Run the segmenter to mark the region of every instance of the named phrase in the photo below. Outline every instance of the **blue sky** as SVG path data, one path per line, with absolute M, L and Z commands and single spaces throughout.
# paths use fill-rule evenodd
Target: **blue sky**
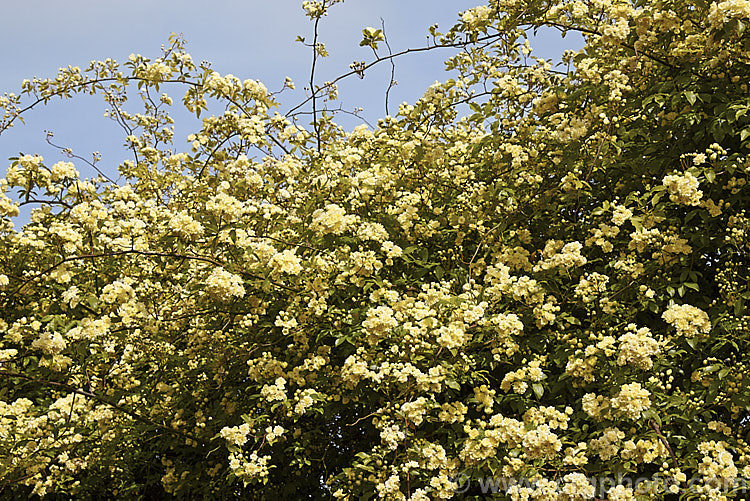
M 68 0 L 29 0 L 3 4 L 3 28 L 0 33 L 0 92 L 15 92 L 24 78 L 54 76 L 58 67 L 70 65 L 84 67 L 92 60 L 110 58 L 125 61 L 132 52 L 155 58 L 171 32 L 181 33 L 188 42 L 187 49 L 196 61 L 209 60 L 217 72 L 262 80 L 270 90 L 281 89 L 285 76 L 291 77 L 297 85 L 296 94 L 281 95 L 285 110 L 301 100 L 310 69 L 310 49 L 294 41 L 298 34 L 311 40 L 312 25 L 301 8 L 301 0 L 215 0 L 210 3 L 194 0 L 155 1 L 151 0 Z M 355 60 L 368 60 L 373 56 L 367 48 L 359 47 L 362 29 L 368 26 L 379 27 L 383 18 L 393 52 L 425 45 L 428 26 L 438 23 L 443 30 L 453 26 L 459 11 L 483 3 L 479 0 L 348 0 L 333 7 L 320 26 L 320 38 L 332 56 L 321 61 L 317 74 L 319 81 L 329 80 L 349 70 L 348 65 Z M 123 139 L 122 131 L 114 123 L 102 117 L 106 105 L 99 97 L 80 96 L 68 101 L 56 102 L 34 110 L 25 116 L 26 122 L 0 135 L 0 163 L 4 172 L 8 158 L 19 153 L 42 154 L 49 165 L 62 158 L 61 154 L 45 143 L 45 130 L 54 131 L 56 143 L 73 149 L 77 154 L 89 158 L 93 150 L 103 153 L 102 167 L 111 173 L 127 155 L 120 146 Z M 441 62 L 452 53 L 442 50 L 407 56 L 396 61 L 396 85 L 391 93 L 391 112 L 403 101 L 414 102 L 433 81 L 448 79 Z M 390 67 L 382 63 L 361 79 L 353 77 L 341 84 L 340 101 L 345 109 L 362 107 L 366 118 L 373 123 L 384 114 L 384 93 L 389 79 Z M 553 59 L 576 41 L 551 34 L 534 42 L 536 55 Z M 178 124 L 175 148 L 183 148 L 184 130 L 182 135 Z M 167 89 L 177 104 L 184 90 Z M 76 162 L 85 178 L 95 174 Z M 356 120 L 342 118 L 341 122 L 350 127 L 356 124 Z

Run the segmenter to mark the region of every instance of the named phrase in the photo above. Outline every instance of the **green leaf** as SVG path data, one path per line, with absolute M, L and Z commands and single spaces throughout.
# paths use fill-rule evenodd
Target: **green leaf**
M 461 389 L 460 384 L 458 383 L 454 380 L 445 380 L 445 384 L 450 388 L 455 390 L 458 391 Z
M 716 175 L 714 170 L 710 168 L 708 168 L 704 170 L 704 174 L 707 180 L 711 183 L 713 183 L 715 179 Z
M 643 417 L 647 419 L 653 419 L 655 423 L 659 426 L 663 425 L 662 424 L 662 421 L 660 416 L 658 412 L 652 407 L 643 412 Z
M 435 268 L 434 273 L 438 280 L 441 280 L 444 275 L 444 271 L 446 271 L 442 268 L 443 267 L 439 265 Z
M 540 383 L 532 383 L 532 388 L 537 397 L 537 398 L 541 398 L 543 396 L 544 392 L 544 388 L 542 384 Z

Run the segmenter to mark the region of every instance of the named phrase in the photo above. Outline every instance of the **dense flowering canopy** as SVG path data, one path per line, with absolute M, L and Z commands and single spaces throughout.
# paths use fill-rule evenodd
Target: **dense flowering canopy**
M 495 490 L 514 500 L 606 498 L 625 501 L 647 491 L 660 498 L 679 493 L 718 499 L 737 495 L 750 471 L 750 316 L 750 198 L 748 194 L 750 116 L 749 0 L 561 0 L 521 2 L 493 0 L 463 13 L 451 30 L 431 33 L 433 45 L 460 48 L 447 63 L 452 77 L 371 127 L 343 130 L 321 106 L 337 95 L 333 82 L 314 88 L 310 113 L 277 114 L 277 97 L 262 84 L 198 67 L 175 38 L 160 58 L 94 61 L 88 69 L 66 68 L 54 78 L 25 81 L 21 94 L 0 97 L 0 132 L 14 124 L 35 105 L 81 93 L 102 94 L 133 155 L 118 167 L 124 181 L 81 177 L 91 166 L 26 154 L 12 160 L 0 188 L 0 493 L 68 498 L 225 498 L 445 499 Z M 585 49 L 567 52 L 560 66 L 534 57 L 523 31 L 546 27 L 584 34 Z M 173 142 L 173 93 L 202 121 L 183 150 Z M 389 58 L 377 54 L 381 31 L 367 28 L 362 42 L 375 50 L 374 62 L 353 64 L 352 75 Z M 303 2 L 315 26 L 335 0 Z M 30 222 L 15 230 L 12 220 L 24 204 L 35 204 Z M 326 54 L 316 38 L 312 45 L 316 58 Z

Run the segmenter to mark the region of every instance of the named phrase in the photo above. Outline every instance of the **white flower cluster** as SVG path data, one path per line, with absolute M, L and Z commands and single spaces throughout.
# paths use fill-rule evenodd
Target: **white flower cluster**
M 3 349 L 1 350 L 0 351 L 0 364 L 1 366 L 3 362 L 6 362 L 10 360 L 15 357 L 18 353 L 18 350 L 14 349 Z M 0 402 L 0 404 L 4 403 L 5 402 Z
M 265 437 L 267 442 L 271 444 L 275 443 L 278 439 L 280 437 L 284 434 L 285 430 L 282 426 L 277 425 L 275 426 L 268 426 L 265 431 L 266 433 Z
M 635 382 L 623 385 L 617 395 L 611 399 L 611 407 L 616 410 L 625 417 L 630 419 L 635 420 L 641 417 L 643 411 L 647 410 L 651 406 L 650 395 L 649 391 L 641 387 L 640 383 Z
M 400 429 L 399 425 L 395 424 L 383 428 L 380 433 L 381 438 L 381 442 L 387 447 L 392 450 L 396 450 L 400 442 L 404 440 L 406 437 L 405 433 Z
M 653 365 L 652 357 L 660 353 L 661 349 L 658 342 L 652 337 L 650 331 L 646 326 L 636 330 L 635 324 L 630 324 L 627 328 L 628 332 L 619 337 L 619 348 L 617 362 L 619 366 L 628 365 L 645 370 L 651 369 Z
M 715 29 L 719 29 L 727 22 L 732 19 L 750 19 L 750 0 L 726 0 L 721 2 L 712 2 L 709 12 L 708 19 L 711 28 Z
M 241 447 L 247 442 L 247 438 L 252 430 L 249 424 L 243 423 L 241 426 L 225 427 L 220 430 L 220 436 L 226 440 L 230 444 L 236 445 Z
M 576 472 L 567 474 L 563 478 L 564 482 L 561 489 L 562 493 L 561 499 L 568 500 L 587 500 L 593 498 L 595 493 L 595 487 L 584 473 Z
M 236 221 L 240 219 L 244 212 L 244 207 L 241 201 L 229 194 L 222 191 L 216 195 L 207 200 L 205 207 L 207 212 L 211 214 L 215 214 L 222 217 L 228 221 Z
M 463 322 L 452 322 L 447 325 L 441 326 L 436 332 L 437 340 L 438 344 L 446 348 L 451 349 L 456 348 L 464 344 L 466 340 L 466 334 Z
M 71 308 L 75 308 L 80 301 L 80 294 L 81 290 L 77 286 L 73 285 L 68 288 L 67 290 L 62 293 L 61 297 L 64 303 L 68 305 Z
M 200 222 L 196 221 L 185 211 L 181 211 L 174 214 L 170 219 L 168 223 L 168 227 L 184 238 L 195 238 L 201 236 L 203 233 L 203 227 Z
M 472 31 L 487 23 L 492 10 L 487 6 L 479 6 L 463 11 L 462 21 L 468 25 Z
M 4 183 L 0 182 L 0 218 L 5 216 L 14 217 L 19 214 L 19 206 L 17 202 L 10 198 L 4 193 L 5 189 Z
M 612 223 L 617 226 L 621 226 L 633 216 L 632 211 L 625 206 L 621 205 L 616 205 L 612 217 Z
M 379 223 L 364 222 L 357 228 L 357 236 L 364 240 L 371 240 L 379 242 L 385 242 L 389 237 L 387 230 Z
M 527 391 L 528 387 L 527 381 L 536 382 L 543 380 L 545 376 L 541 368 L 540 369 L 541 361 L 539 360 L 534 360 L 528 363 L 528 367 L 523 367 L 513 372 L 506 373 L 501 383 L 501 389 L 507 392 L 512 388 L 515 393 L 519 394 L 523 394 Z
M 503 339 L 511 338 L 513 336 L 520 335 L 524 329 L 524 325 L 516 314 L 511 313 L 509 314 L 503 314 L 501 313 L 490 318 L 490 323 L 495 326 L 499 337 Z
M 398 474 L 392 474 L 384 482 L 376 484 L 376 490 L 380 499 L 385 499 L 397 501 L 405 500 L 404 494 L 400 490 L 400 478 Z
M 720 478 L 732 481 L 738 476 L 738 470 L 735 465 L 732 454 L 727 450 L 728 444 L 722 441 L 717 442 L 712 440 L 707 442 L 702 442 L 698 445 L 698 449 L 704 456 L 702 460 L 698 465 L 698 470 L 707 482 L 715 481 Z
M 301 262 L 300 258 L 296 255 L 295 251 L 287 249 L 272 256 L 268 264 L 275 271 L 279 273 L 284 273 L 294 275 L 298 275 L 302 270 Z
M 678 334 L 687 337 L 693 337 L 708 334 L 711 328 L 711 324 L 707 313 L 700 309 L 691 305 L 685 304 L 681 305 L 673 305 L 662 314 L 662 318 L 676 329 Z
M 534 271 L 539 271 L 557 268 L 565 270 L 575 267 L 581 266 L 587 262 L 587 259 L 581 254 L 582 246 L 581 242 L 576 241 L 563 244 L 563 242 L 555 240 L 548 240 L 542 253 L 544 259 L 534 266 Z
M 320 1 L 309 1 L 307 0 L 302 3 L 303 10 L 304 9 L 309 17 L 312 18 L 320 17 L 326 14 L 326 10 L 324 2 Z
M 683 174 L 676 174 L 668 175 L 663 178 L 663 185 L 667 187 L 670 195 L 670 200 L 676 203 L 686 205 L 696 206 L 700 204 L 700 200 L 703 194 L 698 188 L 699 182 L 695 176 L 688 171 Z
M 544 458 L 549 459 L 555 456 L 562 448 L 562 443 L 556 434 L 551 431 L 549 426 L 545 424 L 527 432 L 524 436 L 522 444 L 524 448 L 526 456 L 531 459 L 535 459 Z
M 77 326 L 70 329 L 66 334 L 69 339 L 74 340 L 86 339 L 93 340 L 103 338 L 109 331 L 111 321 L 110 317 L 106 316 L 98 319 L 84 318 Z
M 61 161 L 54 164 L 51 169 L 51 181 L 59 181 L 65 179 L 75 179 L 79 177 L 79 172 L 75 168 L 73 163 Z
M 619 455 L 624 459 L 631 459 L 641 463 L 652 463 L 661 458 L 665 458 L 669 456 L 669 452 L 667 448 L 660 439 L 656 438 L 652 440 L 646 439 L 638 439 L 637 442 L 633 440 L 628 440 L 622 443 L 622 447 Z
M 286 389 L 286 380 L 282 377 L 278 377 L 275 381 L 273 385 L 264 385 L 261 389 L 260 395 L 270 402 L 278 401 L 282 401 L 287 398 Z
M 561 142 L 566 143 L 576 141 L 582 137 L 587 133 L 589 125 L 587 121 L 576 117 L 569 117 L 559 113 L 554 116 L 559 116 L 557 126 L 554 137 Z M 566 187 L 568 188 L 575 184 L 575 181 L 570 178 L 575 178 L 575 174 L 566 180 Z
M 414 426 L 419 426 L 423 421 L 424 414 L 429 410 L 428 400 L 424 397 L 420 396 L 416 400 L 402 404 L 401 410 L 408 421 L 414 424 Z
M 70 340 L 88 339 L 95 340 L 103 337 L 109 332 L 109 326 L 111 322 L 110 318 L 105 316 L 105 317 L 95 319 L 85 318 L 75 327 L 69 330 L 66 335 Z
M 59 332 L 43 332 L 37 339 L 32 342 L 32 348 L 40 350 L 49 355 L 58 354 L 66 348 L 67 342 Z
M 308 388 L 300 391 L 298 389 L 298 393 L 296 396 L 297 402 L 294 408 L 295 414 L 299 415 L 303 415 L 314 403 L 313 397 L 318 393 L 313 389 Z
M 50 226 L 49 233 L 55 235 L 62 241 L 63 249 L 68 253 L 74 253 L 83 246 L 83 236 L 80 232 L 66 224 L 54 222 Z
M 385 240 L 381 246 L 381 250 L 389 259 L 401 257 L 403 251 L 399 246 L 388 240 Z
M 363 321 L 362 325 L 366 330 L 368 334 L 368 339 L 371 343 L 375 343 L 378 339 L 397 326 L 398 322 L 394 317 L 394 313 L 391 307 L 381 305 L 375 308 L 368 310 L 366 319 Z
M 125 277 L 124 279 L 115 281 L 109 284 L 105 285 L 99 297 L 99 300 L 107 304 L 121 304 L 126 302 L 133 298 L 135 294 L 131 284 L 134 283 L 133 279 L 129 277 Z
M 145 79 L 154 82 L 160 82 L 168 79 L 172 74 L 172 69 L 161 61 L 159 60 L 151 64 L 147 64 L 142 70 Z
M 482 385 L 473 389 L 475 398 L 479 406 L 484 408 L 485 413 L 490 414 L 494 405 L 494 398 L 497 392 L 493 389 L 489 389 L 487 385 Z
M 605 275 L 595 272 L 588 273 L 581 277 L 578 284 L 575 289 L 575 295 L 581 298 L 584 303 L 588 303 L 594 300 L 597 295 L 606 292 L 607 288 L 607 284 L 609 281 L 609 277 Z
M 209 293 L 219 299 L 227 301 L 235 297 L 244 297 L 245 291 L 242 278 L 237 275 L 231 273 L 222 268 L 215 268 L 211 273 L 206 280 L 206 288 Z
M 643 412 L 651 407 L 650 392 L 642 387 L 640 383 L 633 383 L 622 385 L 619 392 L 611 399 L 603 396 L 590 393 L 585 394 L 582 399 L 582 409 L 590 416 L 597 420 L 610 419 L 614 416 L 634 420 L 640 418 Z
M 261 479 L 268 476 L 268 462 L 271 456 L 259 456 L 254 452 L 246 458 L 240 453 L 231 453 L 229 456 L 229 465 L 233 473 L 241 480 L 246 481 Z
M 607 493 L 609 501 L 633 501 L 636 499 L 632 488 L 620 484 L 611 488 Z
M 322 235 L 331 234 L 340 235 L 347 231 L 351 226 L 357 222 L 357 216 L 351 215 L 347 215 L 345 209 L 335 204 L 329 204 L 323 209 L 318 209 L 313 212 L 312 219 L 311 229 Z
M 423 461 L 421 466 L 429 470 L 436 470 L 445 467 L 448 461 L 448 458 L 445 450 L 441 445 L 433 443 L 429 443 L 426 445 L 421 447 L 420 454 L 422 455 Z
M 559 429 L 564 430 L 568 429 L 569 417 L 574 414 L 574 408 L 567 406 L 562 411 L 550 406 L 541 406 L 539 407 L 530 407 L 523 415 L 523 421 L 526 426 L 530 425 L 538 426 L 542 424 L 547 424 L 552 429 Z
M 608 461 L 618 453 L 620 443 L 625 437 L 625 433 L 617 427 L 609 427 L 604 430 L 600 438 L 590 440 L 590 446 L 593 451 L 598 454 L 602 461 Z
M 614 248 L 611 240 L 620 233 L 620 228 L 616 225 L 608 225 L 604 223 L 600 223 L 597 228 L 592 228 L 590 231 L 590 235 L 585 242 L 586 246 L 597 245 L 606 253 L 612 252 L 613 248 Z M 616 213 L 612 220 L 615 220 Z

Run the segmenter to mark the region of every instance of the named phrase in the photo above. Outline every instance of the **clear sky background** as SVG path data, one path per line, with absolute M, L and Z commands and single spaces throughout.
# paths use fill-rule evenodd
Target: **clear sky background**
M 241 79 L 260 79 L 271 91 L 280 89 L 286 76 L 293 78 L 298 90 L 281 96 L 283 112 L 304 98 L 304 88 L 309 79 L 311 56 L 310 49 L 295 41 L 298 34 L 312 40 L 312 26 L 301 7 L 301 0 L 215 0 L 211 2 L 192 0 L 67 0 L 26 0 L 3 3 L 3 17 L 0 32 L 0 92 L 17 92 L 24 78 L 55 76 L 59 67 L 70 65 L 84 68 L 93 60 L 111 58 L 124 62 L 132 52 L 156 59 L 171 32 L 181 33 L 188 42 L 187 49 L 197 63 L 207 59 L 220 74 L 232 73 Z M 349 71 L 351 61 L 373 59 L 369 48 L 359 47 L 363 27 L 380 27 L 382 17 L 393 52 L 426 45 L 429 26 L 436 23 L 445 31 L 457 21 L 459 11 L 484 3 L 480 0 L 349 0 L 334 6 L 320 25 L 320 41 L 325 43 L 331 57 L 322 59 L 316 72 L 319 83 Z M 77 96 L 71 100 L 52 102 L 25 115 L 25 121 L 0 135 L 0 172 L 4 173 L 11 155 L 41 153 L 48 166 L 65 157 L 45 142 L 45 130 L 52 130 L 56 144 L 72 148 L 76 153 L 89 159 L 93 150 L 102 152 L 101 168 L 108 172 L 116 172 L 116 166 L 129 155 L 121 146 L 124 138 L 121 128 L 102 116 L 106 105 L 100 97 Z M 432 82 L 448 78 L 441 63 L 453 53 L 448 48 L 396 59 L 396 85 L 391 92 L 391 113 L 402 101 L 414 102 Z M 390 65 L 383 63 L 367 72 L 365 79 L 351 77 L 340 85 L 340 102 L 345 109 L 363 107 L 363 116 L 373 124 L 384 114 L 384 95 L 390 76 Z M 540 57 L 558 59 L 564 48 L 580 48 L 580 40 L 570 36 L 563 40 L 553 32 L 534 40 L 534 53 Z M 184 138 L 191 130 L 180 130 L 178 122 L 175 149 L 185 148 Z M 166 88 L 178 107 L 184 89 Z M 75 164 L 85 178 L 96 174 L 81 161 Z M 338 122 L 350 128 L 361 122 L 341 116 Z

